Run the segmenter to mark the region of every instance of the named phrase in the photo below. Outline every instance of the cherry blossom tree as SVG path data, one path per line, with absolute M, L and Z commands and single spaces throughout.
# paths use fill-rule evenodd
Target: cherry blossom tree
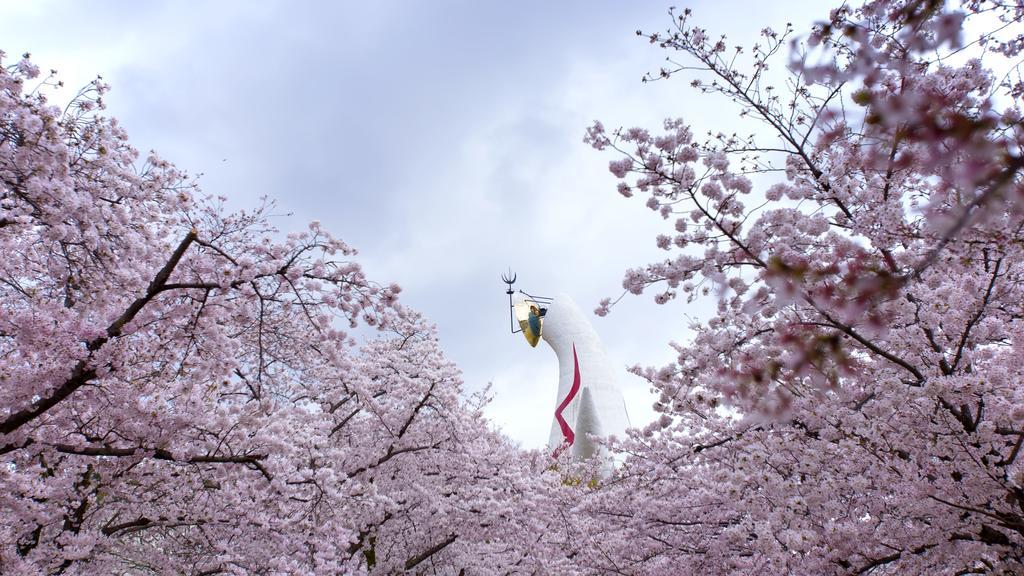
M 525 454 L 490 429 L 480 413 L 484 398 L 463 396 L 459 372 L 441 353 L 433 326 L 397 302 L 398 287 L 370 282 L 353 259 L 355 251 L 313 223 L 307 231 L 281 237 L 269 222 L 270 203 L 251 211 L 227 213 L 220 200 L 203 198 L 188 175 L 153 154 L 141 161 L 117 122 L 102 115 L 105 85 L 97 79 L 61 110 L 48 101 L 56 76 L 41 78 L 28 56 L 0 68 L 0 283 L 0 565 L 3 574 L 170 574 L 505 573 L 553 565 L 526 512 L 553 482 L 536 455 Z M 355 338 L 358 325 L 370 328 L 368 337 Z
M 625 274 L 624 289 L 635 294 L 653 290 L 659 304 L 684 296 L 688 302 L 718 300 L 711 319 L 693 326 L 692 342 L 676 346 L 677 361 L 660 369 L 634 369 L 655 389 L 661 420 L 617 445 L 625 464 L 598 490 L 583 493 L 574 515 L 579 560 L 593 572 L 628 574 L 728 573 L 756 574 L 1004 574 L 1024 572 L 1024 384 L 1024 131 L 1020 107 L 1024 89 L 1017 60 L 1024 45 L 1024 7 L 1002 1 L 895 0 L 840 7 L 808 34 L 764 29 L 760 43 L 748 52 L 692 24 L 690 11 L 672 12 L 673 27 L 664 34 L 639 34 L 669 52 L 668 65 L 649 81 L 686 75 L 698 91 L 732 100 L 739 114 L 757 127 L 751 136 L 721 133 L 698 139 L 683 120 L 666 120 L 663 130 L 590 128 L 585 141 L 618 154 L 610 164 L 624 196 L 640 196 L 671 225 L 656 241 L 671 256 Z M 610 298 L 596 312 L 608 313 Z

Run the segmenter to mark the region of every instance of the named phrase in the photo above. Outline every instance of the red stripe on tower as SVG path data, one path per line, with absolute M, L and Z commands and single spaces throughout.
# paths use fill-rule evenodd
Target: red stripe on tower
M 574 376 L 571 388 L 567 395 L 558 406 L 555 413 L 555 417 L 559 425 L 565 441 L 552 455 L 556 458 L 564 448 L 573 445 L 575 436 L 574 432 L 562 415 L 563 411 L 575 397 L 580 388 L 581 378 L 577 354 L 573 343 Z

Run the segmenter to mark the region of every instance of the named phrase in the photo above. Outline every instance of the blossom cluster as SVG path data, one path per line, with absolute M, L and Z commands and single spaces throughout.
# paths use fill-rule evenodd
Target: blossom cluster
M 583 498 L 576 510 L 582 526 L 602 525 L 590 542 L 596 572 L 629 566 L 629 573 L 764 573 L 827 574 L 1020 573 L 1024 532 L 1020 407 L 1024 400 L 1024 199 L 1020 84 L 993 74 L 991 61 L 1019 53 L 1022 10 L 1010 4 L 966 1 L 960 4 L 899 0 L 841 6 L 807 35 L 767 30 L 749 53 L 691 24 L 690 10 L 672 14 L 673 27 L 664 34 L 640 34 L 669 52 L 670 67 L 648 77 L 652 82 L 687 73 L 699 91 L 724 96 L 765 129 L 749 137 L 712 133 L 700 143 L 682 120 L 669 120 L 658 133 L 639 128 L 609 130 L 597 122 L 585 134 L 587 144 L 617 154 L 608 165 L 623 195 L 640 197 L 671 224 L 654 240 L 667 259 L 625 272 L 624 293 L 652 292 L 660 305 L 684 295 L 689 304 L 718 304 L 710 321 L 692 326 L 694 335 L 668 367 L 633 369 L 651 384 L 662 418 L 618 445 L 625 463 L 611 488 Z M 596 310 L 606 315 L 614 303 L 609 297 Z M 786 65 L 782 76 L 771 72 L 780 57 Z

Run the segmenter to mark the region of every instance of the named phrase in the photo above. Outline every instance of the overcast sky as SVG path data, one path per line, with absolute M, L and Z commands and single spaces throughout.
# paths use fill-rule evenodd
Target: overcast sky
M 735 126 L 735 110 L 692 92 L 684 78 L 644 85 L 640 76 L 660 66 L 665 53 L 635 36 L 635 29 L 661 30 L 668 26 L 667 2 L 553 1 L 261 2 L 0 0 L 0 47 L 12 58 L 27 51 L 42 69 L 56 68 L 71 91 L 100 73 L 112 86 L 107 113 L 119 118 L 138 150 L 153 149 L 188 172 L 201 173 L 204 192 L 227 196 L 231 208 L 249 207 L 268 194 L 290 215 L 275 222 L 286 233 L 313 219 L 361 251 L 360 261 L 372 279 L 403 286 L 402 300 L 437 322 L 445 351 L 463 370 L 468 391 L 492 384 L 491 419 L 526 448 L 545 445 L 557 387 L 557 363 L 546 345 L 531 350 L 521 336 L 509 334 L 508 305 L 500 275 L 510 266 L 519 275 L 518 287 L 540 295 L 568 292 L 584 310 L 592 310 L 600 298 L 620 294 L 623 270 L 665 257 L 653 240 L 667 225 L 640 200 L 619 197 L 606 163 L 613 158 L 581 143 L 585 128 L 598 118 L 607 126 L 638 125 L 656 128 L 664 117 L 684 117 L 699 132 Z M 627 364 L 662 365 L 673 359 L 668 340 L 687 341 L 689 318 L 706 318 L 708 311 L 679 301 L 661 308 L 645 297 L 626 297 L 607 318 L 592 318 L 615 364 L 623 367 L 620 381 L 634 425 L 650 421 L 652 399 L 645 383 L 625 372 Z M 704 28 L 729 35 L 729 43 L 753 44 L 763 26 L 780 29 L 790 20 L 800 27 L 827 14 L 813 2 L 718 2 L 687 2 Z

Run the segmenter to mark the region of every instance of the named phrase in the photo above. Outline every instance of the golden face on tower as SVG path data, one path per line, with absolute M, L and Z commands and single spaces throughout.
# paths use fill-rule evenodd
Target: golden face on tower
M 527 341 L 532 347 L 536 347 L 542 333 L 542 327 L 543 319 L 539 308 L 536 303 L 529 301 L 521 301 L 514 304 L 514 312 L 517 320 Z

